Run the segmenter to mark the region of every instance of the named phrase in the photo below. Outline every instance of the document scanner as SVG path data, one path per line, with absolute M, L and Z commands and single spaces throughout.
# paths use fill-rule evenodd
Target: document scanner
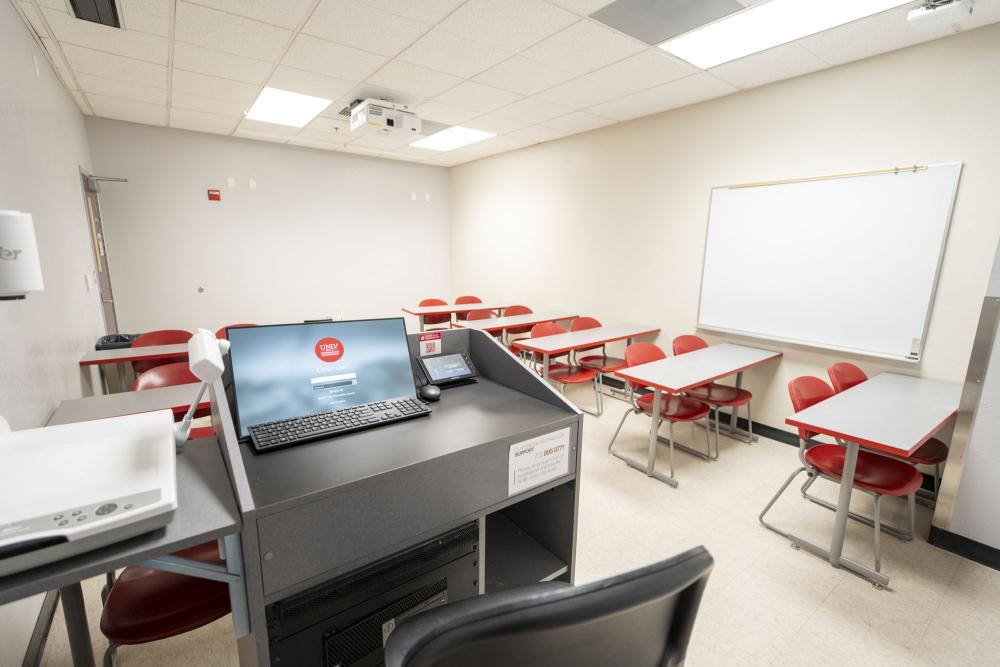
M 176 464 L 172 410 L 162 411 L 0 434 L 0 577 L 96 549 L 167 525 L 176 509 Z

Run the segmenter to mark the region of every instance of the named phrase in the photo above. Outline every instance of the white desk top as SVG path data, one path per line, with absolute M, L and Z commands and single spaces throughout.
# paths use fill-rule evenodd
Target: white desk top
M 94 350 L 88 351 L 79 362 L 80 366 L 115 363 L 122 363 L 143 360 L 150 360 L 162 358 L 180 357 L 187 358 L 188 352 L 188 343 L 177 344 L 126 348 L 98 351 Z
M 544 337 L 513 341 L 515 346 L 527 350 L 553 354 L 621 340 L 659 333 L 660 328 L 637 324 L 621 324 L 600 327 Z
M 555 311 L 542 311 L 544 312 L 480 320 L 468 320 L 456 322 L 454 326 L 487 331 L 495 331 L 522 326 L 528 326 L 544 322 L 572 319 L 579 315 Z
M 684 354 L 616 371 L 614 375 L 671 393 L 678 393 L 736 373 L 748 368 L 780 357 L 780 352 L 727 343 L 722 343 Z
M 937 432 L 957 412 L 962 389 L 960 384 L 890 373 L 884 373 L 787 418 L 788 424 L 856 443 L 867 448 L 904 456 L 912 453 Z
M 510 304 L 504 305 L 498 305 L 494 303 L 485 302 L 483 303 L 461 304 L 453 304 L 430 306 L 402 307 L 402 311 L 409 314 L 418 316 L 431 315 L 440 315 L 458 313 L 466 313 L 475 310 L 487 309 L 488 310 L 496 310 L 505 308 Z

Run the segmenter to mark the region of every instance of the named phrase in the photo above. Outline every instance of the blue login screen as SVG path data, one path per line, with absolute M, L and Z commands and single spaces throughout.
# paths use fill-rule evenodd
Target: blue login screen
M 402 317 L 386 319 L 235 328 L 229 330 L 231 365 L 240 435 L 247 436 L 249 427 L 257 424 L 349 407 L 368 402 L 415 395 L 410 360 Z

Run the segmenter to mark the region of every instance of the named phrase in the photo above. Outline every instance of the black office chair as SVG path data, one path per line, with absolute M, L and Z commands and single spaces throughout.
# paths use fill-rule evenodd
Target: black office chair
M 385 667 L 510 667 L 550 667 L 560 665 L 579 667 L 619 665 L 633 667 L 679 667 L 683 664 L 694 621 L 713 561 L 704 547 L 697 547 L 674 557 L 634 571 L 578 587 L 555 583 L 535 584 L 468 599 L 421 613 L 402 623 L 391 634 L 385 648 Z

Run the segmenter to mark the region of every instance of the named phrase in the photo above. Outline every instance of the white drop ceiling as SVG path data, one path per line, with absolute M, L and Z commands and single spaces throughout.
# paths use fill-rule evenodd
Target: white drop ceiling
M 14 0 L 30 30 L 37 34 L 57 72 L 84 114 L 314 148 L 450 166 L 675 108 L 954 34 L 954 26 L 919 32 L 908 25 L 905 15 L 918 2 L 704 71 L 587 17 L 611 0 L 120 0 L 122 31 L 73 18 L 67 0 Z M 406 145 L 415 138 L 352 136 L 338 112 L 356 98 L 377 97 L 409 105 L 425 120 L 489 131 L 499 136 L 443 154 Z M 247 120 L 243 116 L 265 85 L 335 100 L 326 111 L 302 130 Z M 968 30 L 1000 20 L 1000 0 L 978 0 Z M 761 0 L 739 0 L 748 6 Z

